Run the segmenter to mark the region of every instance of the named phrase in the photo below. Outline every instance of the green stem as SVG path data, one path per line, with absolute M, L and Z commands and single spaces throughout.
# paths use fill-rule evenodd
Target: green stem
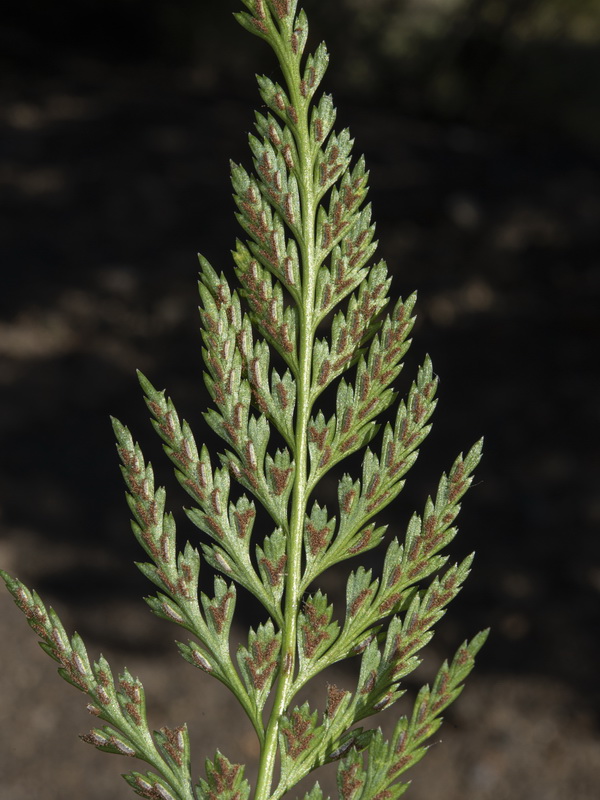
M 297 172 L 302 211 L 302 236 L 298 242 L 302 266 L 302 304 L 298 307 L 299 325 L 299 364 L 295 434 L 296 443 L 295 452 L 296 458 L 288 543 L 286 589 L 279 676 L 272 709 L 269 719 L 262 748 L 254 800 L 266 800 L 270 797 L 277 754 L 280 717 L 286 712 L 294 693 L 298 616 L 302 594 L 302 561 L 304 520 L 308 498 L 308 426 L 312 405 L 311 391 L 312 359 L 314 340 L 314 312 L 316 279 L 315 244 L 316 200 L 313 184 L 313 155 L 311 151 L 308 118 L 309 105 L 300 92 L 299 62 L 289 51 L 281 36 L 272 42 L 286 81 L 290 100 L 298 116 L 298 122 L 292 128 L 295 135 L 299 161 Z

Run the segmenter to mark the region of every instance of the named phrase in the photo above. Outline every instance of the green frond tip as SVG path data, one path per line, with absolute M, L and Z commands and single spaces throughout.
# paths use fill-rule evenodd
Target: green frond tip
M 14 596 L 15 592 L 19 585 L 19 581 L 11 576 L 9 573 L 4 570 L 0 569 L 0 576 L 3 580 L 9 592 Z

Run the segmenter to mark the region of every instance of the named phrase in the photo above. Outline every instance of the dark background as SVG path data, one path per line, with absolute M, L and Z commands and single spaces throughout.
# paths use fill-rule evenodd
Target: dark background
M 594 0 L 412 0 L 306 0 L 313 46 L 324 37 L 332 55 L 324 88 L 334 94 L 340 126 L 349 125 L 371 171 L 371 194 L 382 254 L 394 275 L 393 295 L 419 291 L 419 319 L 401 388 L 406 388 L 427 351 L 441 380 L 434 430 L 400 500 L 386 518 L 399 532 L 461 450 L 485 434 L 485 458 L 465 503 L 453 557 L 477 550 L 475 568 L 463 593 L 451 607 L 419 676 L 426 681 L 462 639 L 489 625 L 493 631 L 464 697 L 448 715 L 443 747 L 434 749 L 414 777 L 413 798 L 544 800 L 595 797 L 600 776 L 599 715 L 600 522 L 597 379 L 600 277 L 600 8 Z M 184 503 L 151 431 L 134 374 L 137 367 L 169 392 L 202 441 L 205 403 L 197 317 L 195 253 L 200 249 L 218 269 L 230 270 L 236 227 L 228 175 L 229 158 L 249 164 L 246 136 L 259 101 L 253 73 L 277 74 L 268 48 L 235 25 L 236 2 L 82 1 L 51 4 L 22 0 L 2 12 L 0 36 L 0 266 L 0 564 L 40 591 L 86 639 L 92 652 L 111 654 L 115 672 L 125 663 L 147 683 L 158 726 L 192 719 L 197 771 L 217 745 L 232 757 L 254 762 L 255 746 L 232 701 L 171 654 L 174 631 L 151 618 L 140 598 L 148 590 L 132 563 L 140 554 L 130 532 L 108 417 L 112 413 L 129 425 L 169 487 L 172 506 Z M 7 595 L 1 597 L 0 691 L 3 698 L 0 798 L 130 797 L 117 775 L 131 766 L 97 754 L 74 738 L 90 724 L 79 697 L 59 680 Z M 336 598 L 344 588 L 343 573 L 325 577 L 325 587 Z M 242 602 L 240 632 L 254 618 Z M 182 518 L 182 536 L 195 537 Z

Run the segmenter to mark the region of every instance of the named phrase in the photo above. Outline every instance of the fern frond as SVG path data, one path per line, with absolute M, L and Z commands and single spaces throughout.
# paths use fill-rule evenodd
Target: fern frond
M 420 514 L 413 514 L 402 537 L 397 532 L 387 543 L 380 576 L 360 562 L 365 553 L 381 544 L 387 532 L 380 513 L 397 498 L 431 428 L 437 384 L 430 358 L 426 357 L 405 397 L 398 398 L 395 385 L 411 342 L 416 294 L 392 303 L 388 265 L 375 259 L 375 227 L 367 198 L 369 174 L 348 129 L 336 130 L 332 96 L 319 93 L 329 59 L 324 43 L 307 55 L 308 21 L 295 0 L 242 0 L 245 9 L 235 15 L 244 28 L 270 44 L 281 70 L 280 81 L 260 75 L 257 82 L 264 107 L 255 117 L 255 132 L 249 136 L 252 168 L 231 164 L 234 201 L 242 233 L 232 254 L 235 283 L 201 256 L 198 285 L 204 378 L 211 402 L 203 418 L 223 444 L 213 455 L 179 416 L 171 399 L 138 373 L 153 426 L 192 505 L 184 509 L 197 537 L 179 547 L 164 488 L 155 486 L 153 469 L 125 426 L 113 420 L 134 535 L 147 558 L 137 566 L 157 589 L 146 601 L 154 613 L 186 631 L 186 641 L 177 643 L 184 660 L 228 686 L 252 722 L 261 748 L 256 785 L 252 790 L 242 767 L 219 753 L 205 762 L 205 777 L 192 784 L 187 727 L 148 729 L 143 685 L 125 670 L 116 682 L 105 658 L 91 664 L 80 636 L 68 637 L 56 614 L 16 579 L 0 573 L 62 677 L 90 697 L 89 710 L 104 723 L 82 738 L 102 750 L 142 759 L 152 770 L 123 776 L 136 795 L 156 800 L 248 800 L 280 800 L 317 767 L 338 760 L 338 795 L 341 800 L 393 800 L 408 788 L 398 778 L 423 756 L 444 710 L 458 695 L 487 633 L 461 646 L 452 662 L 443 664 L 433 685 L 419 690 L 411 716 L 400 717 L 388 742 L 379 730 L 364 730 L 358 723 L 393 705 L 405 693 L 404 678 L 417 667 L 437 624 L 469 574 L 472 556 L 449 566 L 446 549 L 456 534 L 455 520 L 481 454 L 481 442 L 456 461 Z M 360 663 L 355 690 L 329 685 L 323 693 L 324 712 L 296 699 L 303 686 L 330 666 L 349 657 Z M 355 556 L 359 563 L 347 574 L 345 610 L 337 620 L 333 604 L 315 583 L 323 572 Z M 264 610 L 232 657 L 230 641 L 236 606 L 249 592 Z M 337 482 L 337 506 L 332 514 L 316 495 L 325 476 L 358 451 L 363 453 L 359 474 L 342 473 Z M 216 572 L 211 594 L 200 586 L 202 560 Z M 318 782 L 303 800 L 324 800 Z

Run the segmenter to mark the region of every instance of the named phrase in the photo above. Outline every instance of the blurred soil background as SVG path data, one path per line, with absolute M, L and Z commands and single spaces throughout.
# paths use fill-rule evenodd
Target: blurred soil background
M 485 434 L 485 458 L 464 504 L 453 559 L 477 550 L 475 568 L 460 598 L 453 603 L 410 689 L 430 678 L 461 641 L 489 624 L 493 631 L 461 699 L 449 711 L 437 745 L 417 769 L 408 796 L 418 800 L 593 800 L 600 785 L 599 711 L 600 517 L 597 377 L 600 279 L 600 3 L 588 0 L 306 0 L 313 45 L 326 38 L 333 58 L 324 86 L 335 95 L 340 126 L 349 126 L 371 170 L 371 194 L 381 247 L 395 277 L 393 294 L 420 291 L 415 342 L 400 384 L 405 389 L 427 351 L 441 380 L 434 430 L 400 499 L 384 519 L 399 534 L 459 452 Z M 140 597 L 150 590 L 132 563 L 142 555 L 131 536 L 108 414 L 128 424 L 170 489 L 171 507 L 185 504 L 150 426 L 134 373 L 137 367 L 169 392 L 202 441 L 205 406 L 197 315 L 195 252 L 201 250 L 218 269 L 230 270 L 236 229 L 227 161 L 250 162 L 246 139 L 259 101 L 253 73 L 276 74 L 271 53 L 234 23 L 235 0 L 67 0 L 59 5 L 23 0 L 1 11 L 0 168 L 1 235 L 0 350 L 0 564 L 37 589 L 84 637 L 94 658 L 103 651 L 117 672 L 125 665 L 145 683 L 153 725 L 190 723 L 197 774 L 216 747 L 254 768 L 257 752 L 251 731 L 225 690 L 181 660 L 172 643 L 178 631 L 153 618 Z M 140 766 L 101 754 L 76 739 L 92 725 L 83 698 L 60 680 L 9 596 L 0 593 L 0 797 L 10 800 L 124 799 L 132 795 L 118 773 Z M 324 589 L 340 600 L 347 566 L 323 579 Z M 236 637 L 258 617 L 242 599 Z M 333 675 L 337 685 L 352 685 L 350 666 Z M 181 536 L 197 537 L 179 512 Z M 324 688 L 316 686 L 312 702 L 323 704 Z

